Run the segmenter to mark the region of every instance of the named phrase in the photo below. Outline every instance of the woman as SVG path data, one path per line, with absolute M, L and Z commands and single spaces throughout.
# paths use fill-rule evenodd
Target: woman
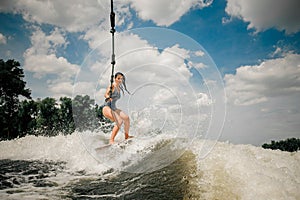
M 124 88 L 128 94 L 130 94 L 126 88 L 125 77 L 121 72 L 117 72 L 114 77 L 115 78 L 114 82 L 112 86 L 112 94 L 110 97 L 110 86 L 108 86 L 108 87 L 104 96 L 105 96 L 105 103 L 102 112 L 104 116 L 112 121 L 116 122 L 115 126 L 113 128 L 111 137 L 109 143 L 112 144 L 114 143 L 114 140 L 122 124 L 124 123 L 125 139 L 127 139 L 133 137 L 129 135 L 130 120 L 127 114 L 126 114 L 121 110 L 116 107 L 116 103 L 118 99 L 120 99 L 121 95 L 120 92 L 122 91 L 124 95 Z

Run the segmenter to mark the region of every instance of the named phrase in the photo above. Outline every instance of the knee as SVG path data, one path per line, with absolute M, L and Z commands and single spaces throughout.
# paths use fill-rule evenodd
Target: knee
M 124 120 L 127 121 L 131 120 L 130 119 L 129 116 L 126 116 Z
M 129 121 L 130 120 L 128 115 L 124 115 L 126 116 L 123 116 L 123 120 L 125 121 Z

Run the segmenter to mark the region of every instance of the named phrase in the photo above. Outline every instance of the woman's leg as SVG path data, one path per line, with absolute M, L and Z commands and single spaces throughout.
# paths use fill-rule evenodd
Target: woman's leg
M 105 106 L 102 108 L 102 112 L 104 116 L 114 122 L 116 121 L 114 117 L 112 112 L 113 112 L 109 106 Z
M 114 140 L 120 128 L 116 125 L 114 125 L 111 136 L 109 143 L 109 144 L 113 144 L 114 142 Z
M 120 111 L 119 114 L 121 118 L 124 122 L 125 140 L 126 139 L 133 137 L 129 135 L 130 121 L 130 120 L 129 116 L 122 111 Z
M 112 144 L 114 143 L 114 140 L 123 122 L 123 121 L 119 115 L 119 113 L 112 110 L 107 106 L 105 106 L 102 111 L 104 116 L 109 119 L 115 122 L 116 122 L 116 123 L 112 131 L 111 137 L 109 143 Z

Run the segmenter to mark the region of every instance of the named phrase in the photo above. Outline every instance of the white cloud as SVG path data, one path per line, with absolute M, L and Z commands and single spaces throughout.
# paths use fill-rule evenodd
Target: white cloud
M 105 24 L 106 31 L 110 30 L 109 23 L 109 19 L 110 5 L 109 1 L 91 1 L 71 0 L 61 1 L 57 0 L 47 1 L 35 1 L 25 0 L 21 1 L 17 0 L 13 0 L 7 1 L 5 0 L 0 2 L 0 12 L 11 12 L 17 14 L 21 14 L 26 21 L 34 23 L 43 24 L 50 24 L 64 29 L 70 32 L 86 31 L 92 28 L 94 28 L 100 24 Z M 131 19 L 131 14 L 129 10 L 129 2 L 120 1 L 116 1 L 114 6 L 114 10 L 116 14 L 116 25 L 120 26 L 126 22 Z
M 178 44 L 176 44 L 173 46 L 165 49 L 164 51 L 169 51 L 173 53 L 178 55 L 180 57 L 184 59 L 186 59 L 190 58 L 190 51 L 182 48 L 180 48 Z
M 299 105 L 300 91 L 300 54 L 287 53 L 281 58 L 267 60 L 255 66 L 243 66 L 237 69 L 236 74 L 225 76 L 227 97 L 229 102 L 227 111 L 227 117 L 222 138 L 224 140 L 229 140 L 235 143 L 250 143 L 260 145 L 271 140 L 279 140 L 291 137 L 298 137 L 300 125 L 299 123 L 300 115 Z
M 298 0 L 251 0 L 253 1 L 245 0 L 227 0 L 226 12 L 230 15 L 241 19 L 246 22 L 249 22 L 248 29 L 254 28 L 259 32 L 273 27 L 279 30 L 285 30 L 287 34 L 299 32 L 300 28 L 300 11 L 299 13 L 300 1 Z
M 178 66 L 177 67 L 178 72 L 182 75 L 187 79 L 191 77 L 192 75 L 184 61 L 190 58 L 190 51 L 187 50 L 183 48 L 180 48 L 178 44 L 175 44 L 174 46 L 164 49 L 159 57 L 159 62 L 164 65 L 172 67 L 174 66 Z
M 227 24 L 231 22 L 232 22 L 233 18 L 232 17 L 228 18 L 227 17 L 223 17 L 222 20 L 222 24 Z
M 174 98 L 174 96 L 169 90 L 165 89 L 160 89 L 154 94 L 153 99 L 156 102 L 165 102 L 169 101 Z
M 0 34 L 0 44 L 6 44 L 7 40 L 7 39 L 1 32 Z
M 48 35 L 45 34 L 40 28 L 36 27 L 33 29 L 35 29 L 30 38 L 32 46 L 32 47 L 27 49 L 25 53 L 25 56 L 36 54 L 41 54 L 39 55 L 47 54 L 56 53 L 57 48 L 61 47 L 65 47 L 68 43 L 65 39 L 65 34 L 57 28 L 56 28 Z
M 287 54 L 286 57 L 269 60 L 263 62 L 259 65 L 255 66 L 243 66 L 237 69 L 235 75 L 226 74 L 225 78 L 226 84 L 226 89 L 230 102 L 239 105 L 247 105 L 256 104 L 262 102 L 268 101 L 269 98 L 274 98 L 284 96 L 292 96 L 295 94 L 299 94 L 300 90 L 300 54 Z
M 92 99 L 95 95 L 96 82 L 90 81 L 79 81 L 75 83 L 74 84 L 73 90 L 72 92 L 72 96 L 81 95 L 89 95 Z M 103 97 L 103 103 L 104 101 L 104 96 L 98 97 L 100 96 L 96 96 L 95 99 L 98 99 Z M 103 93 L 104 95 L 104 92 Z
M 88 31 L 87 32 L 83 38 L 88 41 L 89 47 L 94 50 L 99 52 L 99 56 L 102 56 L 103 59 L 100 61 L 107 59 L 111 59 L 112 48 L 111 45 L 111 36 L 109 32 L 101 30 L 101 28 L 96 28 Z M 116 33 L 115 40 L 115 53 L 117 57 L 122 56 L 127 53 L 131 51 L 137 51 L 141 49 L 142 48 L 154 48 L 150 46 L 146 40 L 143 40 L 136 35 L 127 32 L 123 32 L 121 33 Z M 143 59 L 145 58 L 141 58 L 141 62 Z M 119 60 L 117 64 L 118 66 L 119 64 Z M 129 58 L 126 60 L 130 60 Z M 136 57 L 135 60 L 137 59 Z
M 283 48 L 277 47 L 275 51 L 273 52 L 271 56 L 273 57 L 277 55 L 281 55 L 283 50 L 281 49 Z
M 47 35 L 39 28 L 35 28 L 35 30 L 30 38 L 32 46 L 25 51 L 24 56 L 24 69 L 29 72 L 32 72 L 34 77 L 40 79 L 44 77 L 47 79 L 47 88 L 49 91 L 48 95 L 56 97 L 63 96 L 70 96 L 71 92 L 70 86 L 74 77 L 79 70 L 79 66 L 72 64 L 65 58 L 61 56 L 56 56 L 58 49 L 63 49 L 69 44 L 65 39 L 65 33 L 57 28 Z
M 292 50 L 291 50 L 290 46 L 286 45 L 284 45 L 278 44 L 276 47 L 275 45 L 272 47 L 276 48 L 276 49 L 268 55 L 271 55 L 269 56 L 273 58 L 276 57 L 285 57 L 287 55 L 296 53 Z
M 197 56 L 201 57 L 205 55 L 206 54 L 202 51 L 201 50 L 194 52 L 195 56 Z
M 79 0 L 65 1 L 54 0 L 50 1 L 10 0 L 11 1 L 5 0 L 0 2 L 0 12 L 11 12 L 21 14 L 26 21 L 42 24 L 49 24 L 63 28 L 71 32 L 85 31 L 102 23 L 108 21 L 110 9 L 110 1 L 83 1 Z M 203 8 L 211 5 L 214 0 L 192 0 L 188 1 L 176 0 L 163 0 L 165 1 L 155 0 L 150 1 L 146 0 L 130 0 L 126 1 L 120 0 L 116 0 L 114 3 L 114 10 L 116 14 L 116 25 L 119 26 L 124 24 L 128 24 L 127 28 L 134 26 L 130 21 L 132 18 L 130 8 L 135 10 L 138 16 L 143 20 L 151 20 L 158 25 L 169 26 L 177 21 L 186 13 L 190 10 L 196 8 Z M 108 25 L 106 29 L 107 31 L 109 29 Z
M 107 14 L 101 5 L 96 1 L 83 1 L 79 0 L 65 1 L 54 0 L 50 1 L 41 1 L 21 0 L 23 1 L 15 0 L 8 1 L 2 1 L 0 4 L 0 12 L 12 12 L 17 13 L 22 15 L 25 20 L 31 22 L 36 22 L 40 24 L 49 24 L 61 27 L 67 30 L 72 32 L 77 31 L 83 31 L 96 24 L 104 18 L 104 16 L 107 17 Z
M 212 4 L 212 0 L 204 1 L 206 0 L 191 0 L 187 1 L 177 0 L 150 0 L 152 1 L 146 0 L 130 0 L 132 8 L 134 8 L 137 12 L 139 17 L 144 20 L 151 20 L 155 23 L 160 26 L 169 26 L 177 21 L 187 12 L 191 9 L 194 8 L 203 8 L 208 6 Z
M 66 47 L 67 43 L 64 37 L 66 37 L 57 29 L 56 29 L 48 35 L 47 35 L 41 30 L 38 27 L 35 32 L 32 33 L 31 40 L 32 46 L 25 51 L 24 56 L 25 59 L 24 64 L 24 68 L 29 71 L 34 73 L 36 77 L 40 77 L 51 74 L 54 74 L 59 76 L 70 77 L 74 76 L 77 71 L 79 67 L 75 65 L 68 62 L 66 58 L 62 57 L 57 57 L 56 54 L 57 48 L 62 47 Z
M 52 93 L 55 98 L 57 98 L 65 96 L 72 97 L 73 90 L 73 86 L 71 82 L 66 82 L 62 80 L 62 81 L 57 82 L 57 81 L 53 83 L 49 83 L 49 89 Z
M 83 34 L 82 39 L 86 40 L 88 42 L 89 46 L 91 49 L 95 49 L 105 41 L 105 40 L 110 39 L 111 35 L 110 34 L 106 29 L 102 23 L 100 26 L 97 26 L 90 29 L 86 31 L 84 35 Z
M 69 78 L 74 76 L 79 68 L 77 65 L 72 64 L 68 62 L 66 58 L 62 57 L 58 57 L 54 54 L 51 54 L 47 55 L 30 55 L 26 57 L 25 58 L 24 68 L 29 71 L 34 73 L 36 78 L 40 78 L 47 75 L 57 75 L 57 76 Z
M 198 104 L 200 106 L 208 106 L 212 104 L 212 99 L 205 93 L 198 93 L 197 95 L 197 99 L 196 104 Z
M 191 63 L 196 69 L 200 70 L 207 67 L 204 63 Z

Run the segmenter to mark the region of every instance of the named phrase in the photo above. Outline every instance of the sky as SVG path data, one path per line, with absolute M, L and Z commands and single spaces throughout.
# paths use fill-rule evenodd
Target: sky
M 123 106 L 130 107 L 129 111 L 132 118 L 137 118 L 136 113 L 131 111 L 143 110 L 144 115 L 154 116 L 153 112 L 158 116 L 171 119 L 163 121 L 175 126 L 177 120 L 189 119 L 193 121 L 211 120 L 204 128 L 212 138 L 236 143 L 260 145 L 266 142 L 300 136 L 300 55 L 300 14 L 298 10 L 300 4 L 299 0 L 188 0 L 115 0 L 116 24 L 115 47 L 117 61 L 116 70 L 126 73 L 128 87 L 136 94 L 128 97 Z M 31 89 L 33 98 L 58 97 L 65 96 L 71 97 L 75 94 L 88 94 L 96 99 L 99 104 L 103 101 L 102 97 L 110 79 L 111 39 L 109 18 L 110 8 L 110 0 L 67 0 L 63 1 L 1 0 L 0 5 L 0 55 L 3 60 L 14 59 L 20 62 L 24 70 L 27 87 Z M 135 124 L 136 127 L 148 127 L 144 124 Z M 201 114 L 193 112 L 200 109 Z

